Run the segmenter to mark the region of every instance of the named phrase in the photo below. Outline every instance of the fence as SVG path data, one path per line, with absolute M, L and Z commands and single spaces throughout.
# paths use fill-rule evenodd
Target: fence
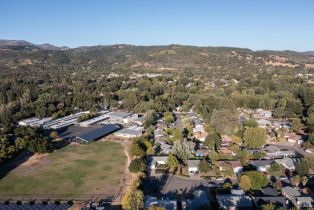
M 32 201 L 57 201 L 61 202 L 74 201 L 96 201 L 94 202 L 103 201 L 111 202 L 114 200 L 116 201 L 120 199 L 118 197 L 114 195 L 102 194 L 0 194 L 0 201 L 4 202 L 7 201 L 25 201 L 23 202 Z

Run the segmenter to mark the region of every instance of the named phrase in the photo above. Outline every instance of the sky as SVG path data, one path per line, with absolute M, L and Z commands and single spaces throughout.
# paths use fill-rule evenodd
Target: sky
M 202 46 L 224 46 L 248 48 L 255 50 L 261 50 L 265 49 L 278 50 L 314 51 L 314 0 L 0 0 L 0 39 L 8 39 L 25 40 L 36 44 L 49 43 L 54 45 L 74 47 L 83 46 L 121 44 L 144 45 L 159 45 L 178 44 Z

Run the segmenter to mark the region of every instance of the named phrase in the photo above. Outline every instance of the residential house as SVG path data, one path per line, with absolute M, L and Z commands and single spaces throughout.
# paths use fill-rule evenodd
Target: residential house
M 266 119 L 260 119 L 256 120 L 256 121 L 259 127 L 266 128 L 270 126 L 271 126 L 272 123 L 268 120 Z
M 155 174 L 162 173 L 166 170 L 167 166 L 167 160 L 168 156 L 148 156 L 146 157 L 147 163 L 148 172 L 152 173 L 150 174 Z
M 165 122 L 161 119 L 159 119 L 158 121 L 157 119 L 156 128 L 156 129 L 160 129 L 164 130 L 167 126 Z
M 314 203 L 313 196 L 310 196 L 302 194 L 297 188 L 289 187 L 291 186 L 286 186 L 281 189 L 284 196 L 286 196 L 296 207 L 301 208 L 310 207 L 314 207 Z
M 235 154 L 232 150 L 231 151 L 229 147 L 221 147 L 217 150 L 219 154 L 227 156 L 235 156 Z
M 208 134 L 205 130 L 203 126 L 204 125 L 199 125 L 201 126 L 198 126 L 194 128 L 193 129 L 193 134 L 195 137 L 197 139 L 202 142 L 204 142 Z
M 206 189 L 202 190 L 200 189 L 198 189 L 192 192 L 192 196 L 191 198 L 183 199 L 182 202 L 182 209 L 189 210 L 193 210 L 197 209 L 202 206 L 210 206 L 210 202 L 209 197 L 207 193 Z
M 144 199 L 144 207 L 148 209 L 150 206 L 154 206 L 163 207 L 168 210 L 177 210 L 177 200 L 175 199 L 163 198 L 159 199 L 155 197 L 146 195 Z
M 250 197 L 246 195 L 245 194 L 243 191 L 232 191 L 228 193 L 227 193 L 224 191 L 217 190 L 217 194 L 216 194 L 218 205 L 220 209 L 228 210 L 247 209 L 252 209 L 252 201 Z
M 221 146 L 229 147 L 230 146 L 233 144 L 232 138 L 230 136 L 226 135 L 222 135 L 221 138 Z
M 240 174 L 241 173 L 243 168 L 240 161 L 236 160 L 218 160 L 220 161 L 216 161 L 216 166 L 219 167 L 220 171 L 223 171 L 227 168 L 225 167 L 231 166 L 233 168 L 233 172 L 236 174 Z
M 208 149 L 198 149 L 197 151 L 196 149 L 195 156 L 198 157 L 205 157 L 209 154 Z
M 168 155 L 172 150 L 172 145 L 171 145 L 164 143 L 160 143 L 160 154 L 164 155 Z
M 275 162 L 272 160 L 251 160 L 250 162 L 250 166 L 251 165 L 256 168 L 257 171 L 263 172 L 267 172 L 267 169 L 270 168 L 271 164 Z
M 294 144 L 298 144 L 300 140 L 301 141 L 302 140 L 302 136 L 292 132 L 287 132 L 284 134 L 284 138 L 285 138 L 287 142 Z
M 198 168 L 200 161 L 201 160 L 187 160 L 189 174 L 192 175 L 190 174 L 195 174 L 199 173 L 199 169 Z
M 272 145 L 268 145 L 270 146 L 267 146 L 263 149 L 266 154 L 268 157 L 273 159 L 287 157 L 293 157 L 295 156 L 295 152 L 293 151 L 288 150 L 284 149 L 280 149 Z
M 258 119 L 263 118 L 267 118 L 265 119 L 270 118 L 272 117 L 272 112 L 269 110 L 257 109 L 253 115 L 253 117 Z
M 281 196 L 254 196 L 253 198 L 253 202 L 257 210 L 260 206 L 271 203 L 272 204 L 277 208 L 274 209 L 281 208 L 286 209 L 287 205 L 287 201 L 285 197 Z
M 296 164 L 301 162 L 303 160 L 300 158 L 293 158 L 285 157 L 287 158 L 280 159 L 276 159 L 275 161 L 285 167 L 286 169 L 291 170 L 295 170 L 295 168 Z
M 157 138 L 162 138 L 164 134 L 164 130 L 162 129 L 155 129 L 154 132 L 154 137 Z

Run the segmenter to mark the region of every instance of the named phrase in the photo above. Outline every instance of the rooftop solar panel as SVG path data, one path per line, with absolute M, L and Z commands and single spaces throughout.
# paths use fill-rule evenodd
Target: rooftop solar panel
M 116 125 L 112 124 L 107 124 L 109 125 L 106 125 L 88 132 L 80 135 L 77 138 L 82 140 L 85 141 L 89 142 L 97 140 L 104 136 L 109 134 L 120 129 L 120 127 Z

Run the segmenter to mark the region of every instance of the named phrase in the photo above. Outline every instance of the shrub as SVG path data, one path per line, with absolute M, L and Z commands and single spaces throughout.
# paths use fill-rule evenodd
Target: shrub
M 144 172 L 146 169 L 146 161 L 140 158 L 139 158 L 132 160 L 132 161 L 129 166 L 129 171 L 133 173 L 142 172 Z

